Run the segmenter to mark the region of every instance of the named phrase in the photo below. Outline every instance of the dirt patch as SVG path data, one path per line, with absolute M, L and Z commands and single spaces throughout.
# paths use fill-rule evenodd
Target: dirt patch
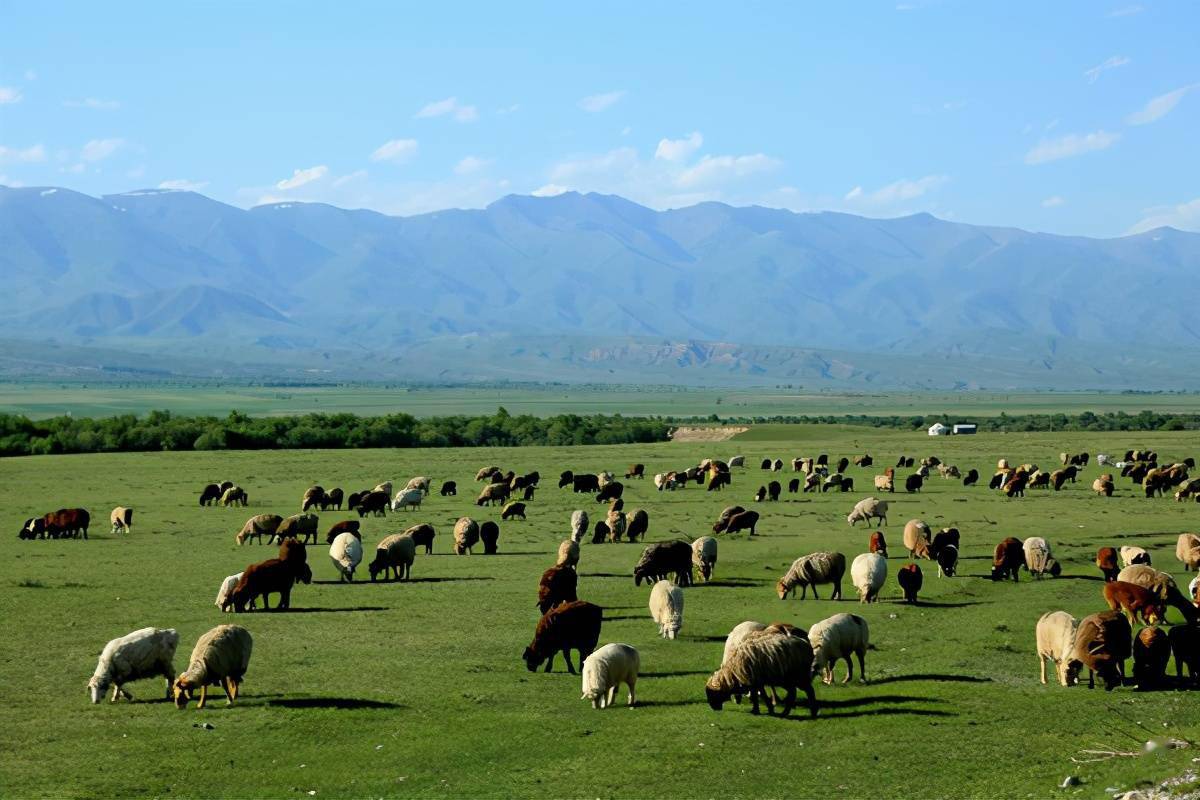
M 707 426 L 703 427 L 680 427 L 671 432 L 671 440 L 675 442 L 713 442 L 730 440 L 735 436 L 748 430 L 748 426 Z

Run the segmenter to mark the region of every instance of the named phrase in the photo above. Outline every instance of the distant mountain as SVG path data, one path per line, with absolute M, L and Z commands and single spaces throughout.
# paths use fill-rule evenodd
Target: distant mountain
M 317 204 L 283 203 L 242 210 L 193 193 L 151 190 L 94 198 L 60 188 L 0 188 L 0 262 L 14 311 L 0 321 L 0 336 L 18 340 L 269 365 L 286 370 L 317 369 L 385 377 L 596 379 L 598 373 L 664 382 L 761 382 L 785 379 L 888 386 L 1088 387 L 1187 386 L 1200 382 L 1183 365 L 1200 364 L 1200 328 L 1193 277 L 1200 268 L 1200 235 L 1166 228 L 1106 241 L 952 223 L 923 214 L 884 221 L 837 213 L 804 213 L 707 203 L 660 213 L 615 196 L 569 193 L 549 198 L 508 196 L 481 210 L 452 210 L 402 218 Z

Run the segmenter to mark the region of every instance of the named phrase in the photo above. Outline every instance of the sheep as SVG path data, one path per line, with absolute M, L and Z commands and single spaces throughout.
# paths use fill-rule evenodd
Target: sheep
M 801 588 L 801 600 L 805 599 L 808 587 L 812 587 L 815 599 L 819 599 L 816 588 L 820 584 L 832 584 L 831 599 L 836 600 L 841 598 L 841 583 L 845 573 L 845 556 L 837 552 L 817 552 L 797 558 L 777 583 L 776 589 L 778 597 L 782 600 L 795 593 L 797 587 Z
M 543 615 L 556 606 L 578 600 L 577 593 L 578 576 L 573 566 L 560 564 L 546 570 L 542 575 L 539 581 L 536 606 Z
M 1117 561 L 1118 557 L 1116 549 L 1112 547 L 1105 546 L 1099 548 L 1095 560 L 1095 564 L 1101 571 L 1106 582 L 1116 581 L 1119 570 Z
M 885 491 L 890 493 L 894 493 L 894 481 L 892 476 L 888 475 L 876 475 L 874 478 L 874 489 L 881 491 Z
M 956 479 L 961 478 L 961 473 L 958 467 L 954 465 L 939 464 L 937 467 L 939 474 L 943 479 Z
M 1183 533 L 1177 538 L 1176 555 L 1177 559 L 1183 563 L 1185 571 L 1194 571 L 1200 568 L 1200 536 L 1190 533 Z
M 544 661 L 547 674 L 552 671 L 554 656 L 561 651 L 570 674 L 576 674 L 569 655 L 571 649 L 579 650 L 581 665 L 595 649 L 599 638 L 602 621 L 602 608 L 584 601 L 573 601 L 554 607 L 541 617 L 536 627 L 534 637 L 522 656 L 529 672 L 535 672 Z
M 1132 629 L 1128 621 L 1120 612 L 1108 611 L 1090 615 L 1081 621 L 1076 632 L 1073 659 L 1080 665 L 1072 667 L 1077 670 L 1086 665 L 1089 671 L 1089 688 L 1095 688 L 1095 674 L 1100 675 L 1105 684 L 1106 692 L 1123 683 L 1123 663 L 1131 654 Z
M 507 500 L 511 493 L 508 485 L 503 483 L 486 485 L 475 501 L 477 506 L 492 505 L 504 503 Z
M 133 508 L 122 507 L 118 506 L 111 511 L 110 520 L 113 534 L 124 533 L 129 533 L 131 529 L 133 512 Z
M 1079 662 L 1073 659 L 1075 640 L 1079 622 L 1066 611 L 1054 611 L 1043 614 L 1037 622 L 1035 634 L 1040 673 L 1040 683 L 1047 685 L 1046 666 L 1047 659 L 1054 663 L 1059 683 L 1065 687 L 1073 686 L 1078 680 Z
M 853 676 L 852 655 L 856 656 L 860 667 L 860 681 L 866 684 L 865 653 L 869 644 L 869 630 L 866 620 L 856 614 L 839 613 L 815 623 L 808 631 L 808 637 L 814 652 L 813 671 L 822 673 L 824 684 L 832 684 L 834 667 L 839 660 L 844 659 L 847 665 L 847 673 L 842 683 L 849 683 Z
M 706 582 L 710 580 L 717 562 L 718 542 L 713 536 L 702 536 L 692 542 L 692 554 L 693 565 L 698 571 L 702 579 Z
M 1171 653 L 1171 648 L 1167 632 L 1157 627 L 1144 627 L 1133 640 L 1133 678 L 1139 690 L 1143 690 L 1155 688 L 1165 682 L 1165 672 Z
M 1114 483 L 1111 476 L 1102 475 L 1094 480 L 1092 486 L 1093 491 L 1098 495 L 1108 497 L 1113 495 L 1115 488 Z
M 644 539 L 648 529 L 648 513 L 642 509 L 636 509 L 628 513 L 627 518 L 627 525 L 625 533 L 627 540 L 631 542 L 636 542 L 639 537 Z
M 390 498 L 392 496 L 393 484 L 391 481 L 386 481 L 376 485 L 371 493 L 378 492 L 383 494 Z
M 724 532 L 730 519 L 735 515 L 746 511 L 742 506 L 732 506 L 724 509 L 713 526 L 713 533 L 715 534 Z
M 92 704 L 98 704 L 111 686 L 113 690 L 110 702 L 115 703 L 120 696 L 132 701 L 132 696 L 123 686 L 133 681 L 162 675 L 166 681 L 166 696 L 170 698 L 170 688 L 175 679 L 174 658 L 179 639 L 176 630 L 147 627 L 109 641 L 102 650 L 94 674 L 87 684 Z
M 857 521 L 865 521 L 869 525 L 872 519 L 878 520 L 878 524 L 887 525 L 888 502 L 871 496 L 857 502 L 847 517 L 847 522 L 853 527 Z
M 249 565 L 242 573 L 241 577 L 233 589 L 229 599 L 237 613 L 244 613 L 248 607 L 255 608 L 255 599 L 261 596 L 264 610 L 270 610 L 269 595 L 277 592 L 280 596 L 276 609 L 285 610 L 290 608 L 290 595 L 295 582 L 299 580 L 307 583 L 311 581 L 311 571 L 304 561 L 297 559 L 276 558 Z
M 302 497 L 301 512 L 306 512 L 311 508 L 318 506 L 325 500 L 325 490 L 320 485 L 314 485 L 306 490 Z
M 869 539 L 869 546 L 868 551 L 874 553 L 878 553 L 885 558 L 888 558 L 886 539 L 882 531 L 877 531 L 872 533 Z
M 431 525 L 423 523 L 411 527 L 403 531 L 404 535 L 411 536 L 418 547 L 425 547 L 425 554 L 432 554 L 433 550 L 433 541 L 436 535 L 436 531 Z
M 338 535 L 344 532 L 349 532 L 357 536 L 361 541 L 361 522 L 358 520 L 346 520 L 339 521 L 330 526 L 325 538 L 325 544 L 331 544 Z
M 759 697 L 766 702 L 769 714 L 774 712 L 774 705 L 766 690 L 767 686 L 786 688 L 783 716 L 788 716 L 795 703 L 797 689 L 802 689 L 806 695 L 811 716 L 815 717 L 819 711 L 812 683 L 814 653 L 808 639 L 782 630 L 770 628 L 747 633 L 719 669 L 712 674 L 706 683 L 705 690 L 710 708 L 719 711 L 730 698 L 749 693 L 752 703 L 752 713 L 759 714 Z
M 623 493 L 624 485 L 618 481 L 613 481 L 603 486 L 597 493 L 595 500 L 599 503 L 608 502 L 622 497 Z
M 224 491 L 220 499 L 221 505 L 225 507 L 239 505 L 243 507 L 248 506 L 248 495 L 242 487 L 236 486 L 232 486 Z
M 619 686 L 624 683 L 627 687 L 629 708 L 635 705 L 635 688 L 640 668 L 640 656 L 635 647 L 621 643 L 610 643 L 598 649 L 586 658 L 581 666 L 582 680 L 582 694 L 580 699 L 590 700 L 594 709 L 604 709 L 614 704 Z
M 408 508 L 414 510 L 418 510 L 424 498 L 425 494 L 420 488 L 408 488 L 399 490 L 392 501 L 391 506 L 391 511 L 397 511 Z
M 1002 490 L 1006 496 L 1010 498 L 1017 497 L 1024 497 L 1024 492 L 1027 485 L 1028 476 L 1025 472 L 1017 471 L 1003 483 Z
M 353 582 L 354 572 L 362 559 L 363 553 L 362 544 L 360 540 L 352 534 L 347 532 L 338 535 L 330 546 L 329 556 L 338 573 L 339 581 Z
M 405 489 L 419 489 L 427 496 L 430 492 L 432 479 L 425 476 L 418 476 L 410 479 L 407 483 Z
M 199 498 L 199 506 L 206 507 L 215 504 L 221 497 L 223 490 L 221 490 L 218 484 L 210 483 L 203 488 Z
M 908 563 L 897 572 L 897 579 L 907 603 L 914 604 L 918 602 L 918 594 L 923 584 L 923 576 L 919 566 L 914 563 Z
M 480 525 L 479 532 L 480 540 L 483 545 L 485 555 L 494 555 L 498 553 L 498 540 L 500 532 L 498 524 L 493 521 L 489 520 L 484 522 Z
M 456 555 L 471 554 L 473 548 L 479 541 L 479 527 L 477 522 L 468 517 L 461 517 L 456 523 L 454 529 L 454 551 Z
M 373 514 L 376 516 L 385 516 L 389 505 L 390 494 L 382 491 L 372 491 L 363 495 L 358 499 L 358 503 L 355 507 L 361 520 L 364 517 L 368 514 Z
M 873 458 L 868 454 L 863 454 L 863 455 L 854 457 L 853 462 L 856 466 L 865 468 L 873 465 Z
M 903 536 L 903 543 L 909 554 L 909 558 L 921 558 L 932 559 L 931 544 L 931 533 L 929 525 L 921 519 L 911 519 L 905 525 Z
M 259 514 L 248 519 L 236 536 L 235 541 L 240 545 L 253 538 L 257 538 L 260 544 L 262 543 L 262 536 L 266 534 L 269 542 L 273 542 L 276 531 L 284 520 L 282 516 L 274 514 Z
M 733 653 L 749 633 L 765 630 L 767 626 L 760 622 L 748 620 L 740 623 L 731 630 L 725 641 L 721 666 L 728 664 Z
M 753 536 L 756 532 L 756 526 L 759 519 L 759 515 L 757 511 L 748 510 L 733 515 L 727 522 L 724 532 L 732 534 L 744 530 L 749 530 L 749 535 Z
M 444 481 L 440 489 L 440 494 L 442 497 L 451 496 L 457 496 L 457 488 L 456 481 Z
M 1016 583 L 1019 579 L 1019 570 L 1025 562 L 1025 557 L 1022 540 L 1013 537 L 1007 537 L 995 546 L 991 576 L 992 581 L 1000 581 L 1010 576 Z
M 649 607 L 652 619 L 658 624 L 660 636 L 674 641 L 682 625 L 684 606 L 684 595 L 682 589 L 666 580 L 660 580 L 654 586 L 650 594 Z
M 676 583 L 682 586 L 690 585 L 693 581 L 692 562 L 692 547 L 688 542 L 680 540 L 656 543 L 646 547 L 633 571 L 636 587 L 643 580 L 658 582 L 673 575 Z
M 224 579 L 216 597 L 215 604 L 222 612 L 229 612 L 233 610 L 233 603 L 232 596 L 235 588 L 242 577 L 243 573 L 239 572 Z
M 475 476 L 475 481 L 479 482 L 487 480 L 490 480 L 493 475 L 502 472 L 501 468 L 498 466 L 487 466 L 478 470 Z
M 589 520 L 587 512 L 582 510 L 576 510 L 572 512 L 570 521 L 571 531 L 571 539 L 577 543 L 581 543 L 588 530 L 589 524 Z
M 1043 537 L 1029 537 L 1022 544 L 1026 567 L 1035 579 L 1040 578 L 1047 573 L 1053 576 L 1058 576 L 1061 572 L 1061 565 L 1053 558 L 1049 544 Z
M 196 709 L 205 708 L 208 685 L 221 685 L 227 694 L 227 705 L 232 705 L 236 699 L 250 660 L 254 642 L 249 631 L 242 627 L 234 625 L 218 625 L 199 638 L 191 654 L 188 668 L 176 678 L 172 686 L 172 692 L 177 708 L 184 708 L 191 699 L 193 690 L 199 686 L 200 697 Z
M 756 502 L 762 502 L 766 498 L 767 490 L 765 486 L 760 486 L 756 492 L 754 498 Z
M 878 594 L 886 579 L 887 573 L 887 560 L 878 554 L 864 553 L 855 558 L 851 566 L 851 579 L 858 592 L 861 603 L 870 603 L 878 600 Z
M 905 491 L 909 493 L 920 492 L 923 486 L 923 477 L 919 474 L 913 474 L 906 477 L 905 482 Z
M 731 457 L 729 461 L 729 467 L 745 467 L 745 455 L 736 455 Z
M 675 490 L 675 483 L 668 473 L 656 473 L 653 480 L 655 486 L 658 491 L 671 490 Z
M 822 493 L 837 489 L 840 490 L 841 486 L 846 477 L 839 473 L 835 473 L 827 478 L 821 485 L 820 489 Z
M 286 538 L 294 538 L 308 544 L 310 538 L 315 545 L 317 538 L 317 531 L 319 523 L 319 517 L 312 513 L 294 515 L 283 519 L 276 528 L 268 543 L 282 542 Z
M 371 581 L 375 582 L 381 572 L 386 580 L 390 568 L 392 580 L 408 580 L 411 575 L 411 568 L 415 558 L 416 544 L 411 536 L 403 534 L 393 534 L 379 541 L 376 547 L 375 557 L 368 566 Z
M 955 545 L 946 545 L 938 550 L 935 559 L 938 565 L 938 577 L 955 577 L 959 555 L 959 548 Z
M 517 518 L 524 520 L 526 519 L 525 511 L 527 506 L 522 502 L 510 502 L 503 507 L 501 513 L 501 519 L 506 521 Z
M 979 479 L 979 475 L 978 470 L 971 468 L 962 479 L 962 483 L 963 487 L 976 485 Z
M 626 531 L 627 525 L 627 518 L 625 513 L 619 509 L 613 508 L 608 513 L 605 520 L 605 523 L 608 530 L 608 538 L 610 542 L 619 542 Z
M 601 544 L 608 540 L 610 531 L 608 526 L 605 520 L 598 520 L 595 524 L 591 544 Z
M 1171 605 L 1178 609 L 1189 624 L 1196 624 L 1200 619 L 1197 607 L 1184 596 L 1170 575 L 1143 564 L 1134 564 L 1123 569 L 1118 575 L 1118 582 L 1133 583 L 1151 591 L 1161 602 Z
M 1137 564 L 1151 565 L 1152 563 L 1150 555 L 1145 549 L 1135 546 L 1122 546 L 1119 551 L 1122 568 Z
M 1177 680 L 1182 684 L 1184 667 L 1187 667 L 1189 678 L 1192 684 L 1200 683 L 1200 627 L 1193 625 L 1175 625 L 1169 631 L 1168 638 L 1175 661 Z

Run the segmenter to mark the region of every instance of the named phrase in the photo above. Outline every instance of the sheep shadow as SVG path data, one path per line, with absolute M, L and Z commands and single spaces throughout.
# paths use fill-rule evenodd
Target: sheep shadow
M 642 615 L 619 615 L 609 616 L 605 615 L 602 620 L 604 622 L 631 620 L 645 620 L 649 617 Z
M 1055 578 L 1051 578 L 1051 580 L 1063 579 L 1093 581 L 1104 581 L 1103 576 L 1097 575 L 1068 575 L 1062 574 Z
M 580 573 L 579 577 L 604 578 L 618 578 L 629 579 L 633 578 L 632 572 L 620 574 L 614 573 Z
M 819 719 L 847 719 L 877 716 L 898 716 L 905 715 L 931 717 L 956 717 L 954 713 L 933 709 L 884 708 L 880 709 L 863 711 L 856 711 L 841 713 L 824 713 L 825 705 L 823 701 L 819 706 L 822 710 Z M 794 716 L 793 719 L 803 719 Z
M 961 608 L 980 605 L 984 605 L 983 601 L 938 602 L 933 601 L 917 600 L 916 607 L 941 608 Z
M 434 583 L 449 582 L 472 581 L 494 581 L 495 578 L 488 576 L 462 576 L 458 577 L 430 577 L 405 580 L 405 583 Z
M 284 698 L 266 701 L 263 705 L 270 707 L 278 707 L 296 709 L 315 709 L 357 710 L 364 709 L 378 710 L 393 709 L 404 709 L 403 705 L 391 702 L 354 698 L 328 697 L 301 697 L 299 698 Z
M 700 705 L 707 705 L 706 701 L 697 699 L 698 700 L 652 700 L 646 701 L 638 700 L 635 707 L 641 708 L 644 707 L 648 708 L 653 707 L 686 707 Z
M 325 613 L 358 612 L 387 611 L 392 609 L 380 606 L 356 606 L 354 607 L 320 608 L 316 607 L 293 607 L 280 613 Z
M 922 673 L 907 675 L 895 675 L 871 680 L 870 685 L 879 685 L 891 683 L 918 681 L 945 682 L 972 683 L 989 683 L 993 680 L 989 678 L 966 675 Z
M 724 587 L 736 588 L 755 587 L 773 584 L 774 581 L 763 579 L 741 578 L 725 578 L 706 582 L 702 581 L 695 582 L 693 586 L 697 588 L 706 586 L 719 588 Z
M 679 670 L 675 671 L 651 672 L 640 672 L 637 678 L 664 678 L 675 677 L 698 676 L 708 676 L 712 672 L 701 670 Z

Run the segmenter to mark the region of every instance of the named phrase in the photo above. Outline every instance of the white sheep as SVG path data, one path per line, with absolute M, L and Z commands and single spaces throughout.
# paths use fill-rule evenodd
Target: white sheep
M 1181 533 L 1177 539 L 1176 554 L 1177 559 L 1183 563 L 1185 571 L 1197 570 L 1200 566 L 1200 537 L 1192 533 Z
M 330 547 L 329 554 L 332 562 L 338 572 L 340 580 L 352 582 L 355 570 L 363 558 L 363 550 L 361 541 L 351 532 L 343 532 L 336 537 Z
M 1061 568 L 1057 561 L 1053 558 L 1049 544 L 1043 537 L 1029 537 L 1023 541 L 1023 548 L 1027 569 L 1037 579 L 1047 573 L 1056 576 L 1061 572 Z
M 557 555 L 556 566 L 568 566 L 576 569 L 579 560 L 580 552 L 579 544 L 571 539 L 562 541 L 559 546 Z
M 717 561 L 718 549 L 718 542 L 713 536 L 701 536 L 692 543 L 693 563 L 704 581 L 710 580 Z
M 873 518 L 878 519 L 880 524 L 885 525 L 887 520 L 888 502 L 871 496 L 858 502 L 847 517 L 847 521 L 852 527 L 858 521 L 864 521 L 869 524 Z
M 392 494 L 393 485 L 391 481 L 387 481 L 379 484 L 374 487 L 373 492 L 382 492 L 390 497 Z
M 1122 567 L 1127 567 L 1134 564 L 1152 565 L 1149 553 L 1143 548 L 1135 546 L 1122 546 L 1119 551 Z
M 811 627 L 808 635 L 814 651 L 814 672 L 821 672 L 826 685 L 832 684 L 834 667 L 839 660 L 844 659 L 847 665 L 847 673 L 843 683 L 851 682 L 853 675 L 852 655 L 857 656 L 860 668 L 860 681 L 867 683 L 865 667 L 865 653 L 869 645 L 869 630 L 866 620 L 856 614 L 840 613 L 820 621 Z
M 110 519 L 113 534 L 123 533 L 129 533 L 132 526 L 133 509 L 119 506 L 111 510 Z
M 390 506 L 393 511 L 397 511 L 407 507 L 417 510 L 420 506 L 425 494 L 420 488 L 411 488 L 398 491 Z
M 245 628 L 234 625 L 219 625 L 201 636 L 192 651 L 188 668 L 174 680 L 172 690 L 177 707 L 183 708 L 191 698 L 192 691 L 198 687 L 201 694 L 197 708 L 201 709 L 206 705 L 208 685 L 220 685 L 226 692 L 228 706 L 235 701 L 250 660 L 253 646 L 252 636 Z
M 1065 610 L 1044 613 L 1039 619 L 1036 626 L 1036 645 L 1040 671 L 1040 680 L 1043 685 L 1047 684 L 1046 667 L 1046 659 L 1054 661 L 1059 682 L 1063 686 L 1070 686 L 1076 684 L 1080 662 L 1073 659 L 1076 632 L 1079 622 Z
M 680 587 L 674 585 L 668 580 L 661 580 L 656 583 L 651 592 L 649 603 L 649 610 L 654 621 L 659 625 L 660 636 L 674 641 L 683 623 L 684 598 L 683 591 Z
M 587 512 L 583 510 L 574 510 L 571 516 L 571 537 L 574 542 L 581 543 L 587 534 L 589 525 L 589 518 Z
M 431 478 L 424 476 L 419 476 L 410 479 L 406 485 L 405 489 L 417 489 L 422 490 L 423 494 L 428 495 L 430 491 L 431 482 Z
M 887 575 L 887 560 L 878 553 L 864 553 L 856 557 L 852 563 L 851 568 L 852 581 L 858 592 L 862 603 L 876 602 L 879 591 L 885 583 Z
M 91 702 L 97 705 L 111 685 L 113 689 L 111 702 L 115 702 L 120 695 L 131 701 L 133 696 L 122 687 L 126 684 L 136 680 L 162 675 L 166 681 L 166 697 L 170 697 L 171 686 L 175 679 L 173 661 L 179 638 L 176 630 L 147 627 L 108 642 L 100 655 L 96 669 L 88 684 Z
M 655 487 L 660 491 L 669 490 L 673 490 L 677 487 L 675 481 L 669 479 L 668 473 L 656 473 L 653 479 Z
M 233 611 L 232 593 L 243 573 L 239 573 L 226 577 L 223 581 L 216 597 L 215 604 L 221 611 L 226 612 Z
M 622 643 L 610 643 L 596 650 L 587 657 L 582 666 L 582 699 L 590 700 L 594 709 L 607 708 L 614 703 L 619 686 L 624 683 L 628 690 L 628 704 L 631 708 L 635 703 L 635 688 L 640 668 L 640 657 L 636 648 Z

